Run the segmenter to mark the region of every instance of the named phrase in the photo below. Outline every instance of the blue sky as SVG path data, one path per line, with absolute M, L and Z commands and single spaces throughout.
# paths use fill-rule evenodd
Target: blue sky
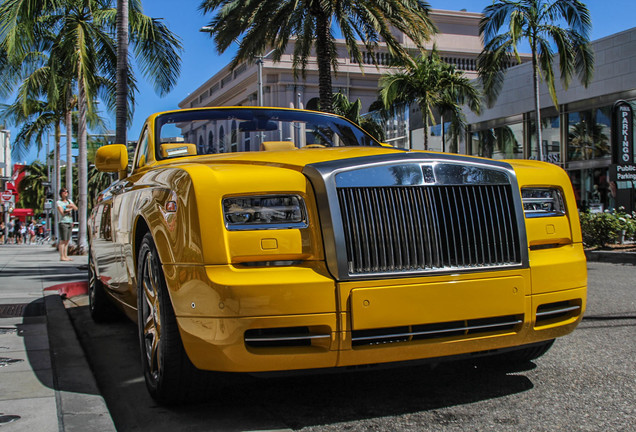
M 198 31 L 210 21 L 211 16 L 203 16 L 198 9 L 200 0 L 188 0 L 176 3 L 178 10 L 176 10 L 174 0 L 144 0 L 143 4 L 145 14 L 155 18 L 162 18 L 169 28 L 181 38 L 183 46 L 181 74 L 177 86 L 170 94 L 162 98 L 155 93 L 153 88 L 141 75 L 137 74 L 139 90 L 133 123 L 128 132 L 128 139 L 136 139 L 146 117 L 155 112 L 178 108 L 178 103 L 207 80 L 231 60 L 233 53 L 229 50 L 221 56 L 216 50 L 208 34 Z M 595 40 L 636 26 L 636 0 L 588 0 L 586 3 L 592 15 L 593 26 L 591 40 Z M 492 3 L 492 0 L 428 0 L 433 9 L 459 10 L 464 9 L 473 12 L 481 12 L 483 8 Z M 28 164 L 38 158 L 37 151 L 32 150 L 26 160 Z M 109 128 L 114 129 L 114 115 Z M 39 157 L 40 161 L 44 159 L 43 150 Z M 11 128 L 15 136 L 16 128 Z

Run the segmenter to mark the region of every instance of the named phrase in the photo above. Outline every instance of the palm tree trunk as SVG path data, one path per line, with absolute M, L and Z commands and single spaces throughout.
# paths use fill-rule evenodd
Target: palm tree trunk
M 59 241 L 59 213 L 57 210 L 57 202 L 59 199 L 59 191 L 61 188 L 61 171 L 60 162 L 61 140 L 61 126 L 59 121 L 56 121 L 55 126 L 55 173 L 54 196 L 54 204 L 53 208 L 54 222 L 54 227 L 48 227 L 52 230 L 51 233 L 55 232 L 56 236 Z
M 319 80 L 319 96 L 320 110 L 323 112 L 334 113 L 332 100 L 333 98 L 331 74 L 331 59 L 330 46 L 328 42 L 330 39 L 330 34 L 329 21 L 327 15 L 322 11 L 315 13 L 316 19 L 316 46 Z
M 533 41 L 532 48 L 532 53 L 533 77 L 535 105 L 535 129 L 538 153 L 538 160 L 544 161 L 541 125 L 540 102 L 540 95 L 539 90 L 540 78 L 538 68 L 538 64 L 536 43 Z
M 429 122 L 428 111 L 426 106 L 420 106 L 420 111 L 422 112 L 424 127 L 424 149 L 426 152 L 429 148 L 428 144 L 429 140 Z M 410 147 L 412 148 L 412 144 Z
M 117 56 L 116 109 L 116 143 L 122 144 L 126 145 L 127 138 L 126 134 L 127 130 L 127 97 L 128 87 L 127 83 L 128 69 L 128 0 L 117 0 Z
M 72 113 L 69 105 L 65 114 L 66 140 L 67 169 L 66 174 L 66 183 L 65 187 L 68 189 L 71 200 L 73 199 L 73 184 L 72 175 L 73 171 L 72 148 Z
M 81 73 L 81 65 L 77 65 L 80 72 L 78 76 L 78 109 L 79 113 L 78 124 L 78 145 L 79 149 L 78 164 L 78 174 L 79 196 L 78 208 L 79 218 L 79 227 L 78 238 L 79 254 L 83 255 L 87 249 L 86 233 L 87 231 L 87 105 L 85 88 Z

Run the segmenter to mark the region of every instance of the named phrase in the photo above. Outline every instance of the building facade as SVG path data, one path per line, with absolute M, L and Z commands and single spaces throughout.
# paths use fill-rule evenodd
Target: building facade
M 571 178 L 575 191 L 579 208 L 599 211 L 615 208 L 621 204 L 629 210 L 634 210 L 634 182 L 630 180 L 619 180 L 612 184 L 610 180 L 610 168 L 612 161 L 612 114 L 614 105 L 617 101 L 624 100 L 636 107 L 636 27 L 592 42 L 592 46 L 595 56 L 595 68 L 593 80 L 586 89 L 575 77 L 566 90 L 559 80 L 557 84 L 558 107 L 554 106 L 545 83 L 541 87 L 541 118 L 543 149 L 547 160 L 564 168 Z M 495 106 L 484 110 L 479 116 L 466 111 L 469 128 L 464 148 L 466 153 L 498 159 L 537 159 L 538 150 L 534 130 L 535 118 L 531 63 L 526 63 L 508 69 L 503 88 Z
M 280 61 L 275 63 L 266 53 L 262 59 L 261 78 L 259 82 L 259 61 L 241 63 L 232 70 L 228 65 L 204 83 L 179 103 L 180 108 L 215 106 L 232 106 L 255 105 L 304 108 L 316 102 L 319 95 L 317 68 L 311 58 L 304 76 L 295 76 L 292 65 L 293 39 Z M 440 31 L 430 43 L 430 49 L 435 45 L 443 60 L 454 65 L 472 79 L 476 77 L 476 60 L 482 48 L 478 27 L 482 14 L 463 11 L 432 10 L 431 17 Z M 373 62 L 373 57 L 365 51 L 362 65 L 350 57 L 343 41 L 338 41 L 339 68 L 332 81 L 333 91 L 343 93 L 351 102 L 360 99 L 363 112 L 369 111 L 370 105 L 378 99 L 378 81 L 382 74 L 389 72 L 390 56 L 386 44 L 380 43 L 376 51 L 377 67 Z M 218 151 L 241 151 L 249 149 L 249 143 L 232 142 L 231 124 L 214 130 L 195 130 L 188 139 L 200 146 L 212 146 Z M 409 115 L 405 113 L 387 124 L 387 142 L 397 147 L 409 147 Z M 401 35 L 400 42 L 415 53 L 417 49 L 409 39 Z M 262 91 L 263 98 L 259 100 Z
M 595 58 L 594 81 L 586 88 L 574 78 L 567 89 L 557 82 L 558 107 L 554 106 L 546 86 L 542 84 L 540 96 L 541 106 L 542 143 L 547 160 L 564 168 L 572 179 L 580 208 L 598 211 L 614 208 L 619 204 L 633 209 L 634 183 L 628 179 L 611 184 L 609 173 L 611 162 L 612 136 L 612 108 L 617 100 L 636 101 L 636 28 L 592 42 Z M 449 151 L 498 159 L 536 159 L 538 151 L 534 130 L 534 108 L 532 70 L 528 55 L 523 55 L 523 64 L 508 68 L 502 92 L 494 107 L 484 109 L 479 116 L 465 109 L 469 126 L 466 134 L 457 141 L 444 138 L 448 125 L 438 118 L 437 123 L 429 128 L 429 150 Z M 266 55 L 260 61 L 242 63 L 232 70 L 227 65 L 179 103 L 180 108 L 215 106 L 256 105 L 305 108 L 318 99 L 318 73 L 311 60 L 304 76 L 295 76 L 292 67 L 294 41 L 290 41 L 287 53 L 276 63 Z M 477 78 L 476 60 L 483 47 L 478 28 L 482 13 L 435 10 L 430 15 L 440 31 L 430 45 L 435 45 L 443 60 L 454 65 L 470 78 Z M 351 102 L 360 99 L 363 113 L 378 99 L 378 79 L 389 71 L 390 55 L 382 43 L 377 50 L 377 66 L 367 52 L 361 65 L 350 58 L 344 43 L 338 43 L 339 69 L 333 79 L 333 91 L 345 94 Z M 385 123 L 386 141 L 399 148 L 423 149 L 423 127 L 417 106 Z M 218 152 L 251 150 L 250 143 L 234 142 L 231 125 L 223 125 L 216 130 L 194 129 L 188 139 L 199 146 L 212 147 Z M 415 46 L 404 36 L 400 42 L 415 51 Z

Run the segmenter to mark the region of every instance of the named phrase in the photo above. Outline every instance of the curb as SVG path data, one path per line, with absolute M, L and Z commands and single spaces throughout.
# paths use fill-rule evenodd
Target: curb
M 617 252 L 613 251 L 591 250 L 586 250 L 585 253 L 587 261 L 594 262 L 602 262 L 622 264 L 627 264 L 636 265 L 636 252 Z
M 59 295 L 51 293 L 45 296 L 46 313 L 54 383 L 60 431 L 117 431 L 80 344 L 67 312 Z

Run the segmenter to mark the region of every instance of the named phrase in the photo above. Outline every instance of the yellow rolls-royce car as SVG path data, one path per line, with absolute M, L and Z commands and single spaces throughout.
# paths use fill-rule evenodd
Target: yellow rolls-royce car
M 450 154 L 401 150 L 378 142 L 356 125 L 338 116 L 308 111 L 273 108 L 235 107 L 170 111 L 153 115 L 145 122 L 130 167 L 127 147 L 112 144 L 99 149 L 95 165 L 101 171 L 118 173 L 119 180 L 102 192 L 89 220 L 90 311 L 96 320 L 107 319 L 114 304 L 137 323 L 147 387 L 154 398 L 165 403 L 188 400 L 212 372 L 261 372 L 315 369 L 491 354 L 527 361 L 544 354 L 556 338 L 572 332 L 585 310 L 587 276 L 578 215 L 571 183 L 565 172 L 555 165 L 527 160 L 498 161 Z

